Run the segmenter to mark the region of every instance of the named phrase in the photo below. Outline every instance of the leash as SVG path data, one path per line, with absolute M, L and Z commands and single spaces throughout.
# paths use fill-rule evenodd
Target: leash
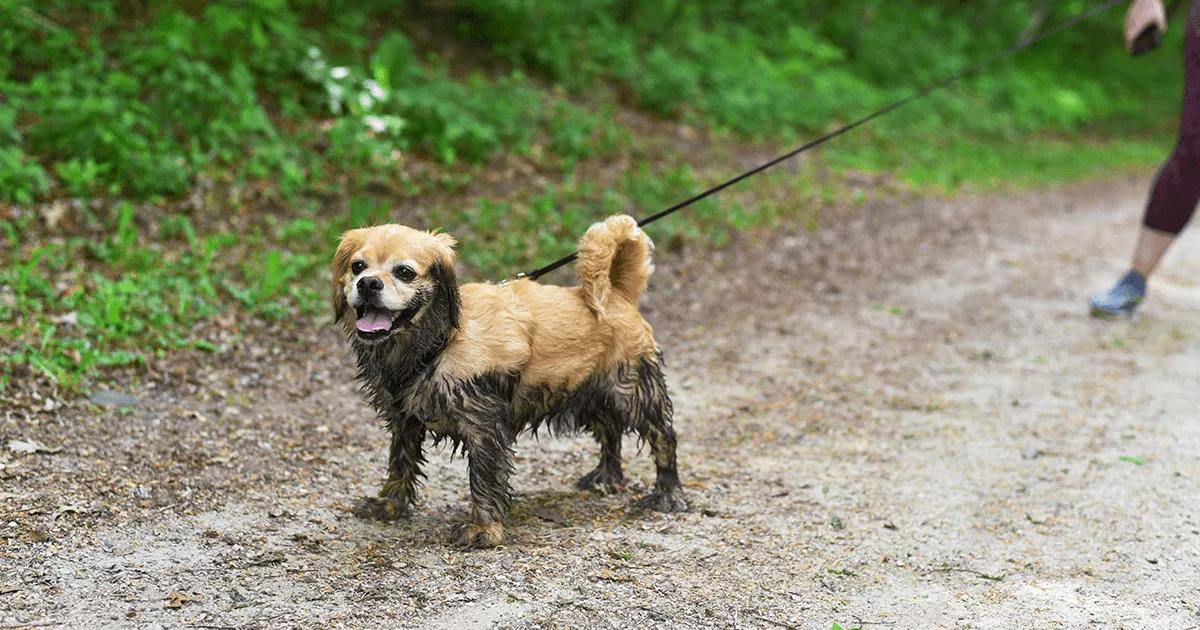
M 927 85 L 856 120 L 762 164 L 654 214 L 639 220 L 637 224 L 641 227 L 659 220 L 720 192 L 725 189 L 838 137 L 930 94 L 976 74 L 989 67 L 1009 58 L 1038 43 L 1075 27 L 1126 0 L 1107 0 L 1107 1 L 1027 40 L 1010 47 L 958 72 Z M 542 267 L 526 272 L 517 273 L 516 279 L 536 279 L 576 260 L 579 252 L 574 252 Z

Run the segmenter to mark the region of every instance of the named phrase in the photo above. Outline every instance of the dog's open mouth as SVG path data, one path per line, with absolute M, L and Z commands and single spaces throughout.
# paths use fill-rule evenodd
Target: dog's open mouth
M 394 311 L 367 304 L 356 307 L 357 316 L 356 327 L 357 333 L 360 338 L 368 340 L 382 339 L 391 333 L 407 324 L 418 312 L 420 305 L 416 304 L 399 311 Z

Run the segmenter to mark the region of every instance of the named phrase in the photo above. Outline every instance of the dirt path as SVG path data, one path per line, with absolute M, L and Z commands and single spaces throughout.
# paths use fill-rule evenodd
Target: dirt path
M 585 438 L 521 440 L 515 485 L 520 496 L 502 549 L 464 554 L 445 545 L 443 537 L 465 502 L 464 463 L 433 453 L 423 508 L 412 522 L 389 526 L 358 521 L 347 512 L 354 497 L 373 491 L 384 468 L 385 440 L 349 382 L 348 357 L 331 331 L 314 340 L 246 340 L 212 362 L 155 374 L 135 390 L 142 403 L 131 411 L 74 408 L 3 420 L 0 438 L 38 440 L 59 453 L 0 454 L 0 564 L 0 625 L 38 621 L 66 626 L 261 627 L 599 627 L 1000 628 L 1200 628 L 1200 236 L 1185 237 L 1168 260 L 1139 321 L 1104 323 L 1083 316 L 1086 293 L 1110 281 L 1121 267 L 1143 195 L 1142 183 L 1125 180 L 1015 197 L 868 204 L 821 231 L 740 243 L 724 252 L 662 258 L 646 306 L 668 356 L 691 513 L 673 516 L 639 513 L 628 506 L 644 488 L 605 498 L 574 492 L 570 483 L 592 465 L 596 450 Z M 649 458 L 626 446 L 633 479 L 652 480 Z

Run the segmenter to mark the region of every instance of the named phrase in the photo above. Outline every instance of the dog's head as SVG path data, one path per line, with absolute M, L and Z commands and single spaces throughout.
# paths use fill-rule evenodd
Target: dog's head
M 448 235 L 425 232 L 394 224 L 351 230 L 343 235 L 332 264 L 332 304 L 336 323 L 341 321 L 359 342 L 375 343 L 426 324 L 444 326 L 447 330 L 458 327 L 460 300 L 454 268 L 455 263 L 454 240 Z

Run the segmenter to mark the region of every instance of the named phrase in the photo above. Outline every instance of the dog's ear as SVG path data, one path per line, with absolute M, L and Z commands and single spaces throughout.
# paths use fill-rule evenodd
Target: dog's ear
M 338 247 L 333 258 L 331 269 L 331 305 L 333 310 L 335 323 L 340 321 L 349 307 L 344 291 L 343 278 L 349 271 L 352 256 L 362 246 L 362 230 L 351 230 L 343 233 Z
M 439 258 L 430 269 L 430 277 L 434 280 L 436 293 L 435 300 L 440 300 L 445 303 L 448 322 L 451 328 L 457 329 L 460 323 L 461 311 L 461 300 L 457 278 L 455 270 L 453 257 L 447 258 Z
M 455 248 L 457 241 L 449 234 L 432 231 L 430 233 L 441 248 L 441 260 L 451 267 L 455 264 L 457 256 Z

